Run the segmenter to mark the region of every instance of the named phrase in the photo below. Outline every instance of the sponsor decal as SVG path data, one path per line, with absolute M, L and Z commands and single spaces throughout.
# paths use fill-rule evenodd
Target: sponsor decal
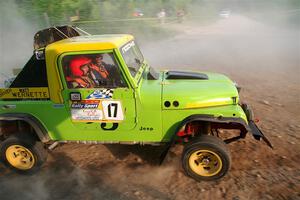
M 124 117 L 121 102 L 117 100 L 106 100 L 102 99 L 104 100 L 85 100 L 74 102 L 71 103 L 71 111 L 72 121 L 77 122 L 119 122 L 124 120 Z
M 112 89 L 103 89 L 99 90 L 96 90 L 85 99 L 110 99 L 114 96 L 113 95 L 114 90 Z
M 48 88 L 44 87 L 42 88 L 14 88 L 0 89 L 0 98 L 3 99 L 48 99 L 49 97 L 49 92 Z
M 134 41 L 132 41 L 126 44 L 126 45 L 122 47 L 122 53 L 124 53 L 128 51 L 131 47 L 135 46 L 135 45 Z
M 73 102 L 72 101 L 71 108 L 72 109 L 97 109 L 99 105 L 99 101 L 91 100 L 82 100 L 84 101 L 75 102 L 77 101 Z
M 80 101 L 76 101 L 71 103 L 71 112 L 72 120 L 75 121 L 99 121 L 103 119 L 103 114 L 102 109 L 98 109 L 100 104 L 100 101 L 94 100 L 84 100 Z
M 6 96 L 6 95 L 11 93 L 12 90 L 10 89 L 1 89 L 0 92 L 0 97 Z
M 74 92 L 70 93 L 70 99 L 73 101 L 80 101 L 81 99 L 81 93 L 77 92 Z
M 72 120 L 77 121 L 83 121 L 87 122 L 94 121 L 99 121 L 103 119 L 103 114 L 101 110 L 95 109 L 73 109 L 72 111 L 71 109 Z

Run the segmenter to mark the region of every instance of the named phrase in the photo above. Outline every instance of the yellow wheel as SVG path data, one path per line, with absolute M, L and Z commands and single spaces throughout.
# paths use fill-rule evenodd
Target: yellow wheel
M 187 143 L 183 151 L 182 160 L 183 169 L 187 175 L 193 178 L 198 181 L 205 180 L 216 180 L 222 178 L 228 171 L 230 167 L 231 160 L 230 158 L 230 154 L 224 142 L 218 138 L 213 136 L 207 135 L 202 135 L 197 137 L 193 142 Z
M 205 177 L 213 176 L 217 174 L 221 171 L 222 167 L 222 161 L 219 155 L 212 151 L 208 150 L 198 150 L 191 154 L 191 155 L 189 158 L 189 165 L 192 170 L 197 174 L 201 176 L 207 176 Z
M 20 170 L 28 170 L 32 168 L 34 166 L 35 160 L 33 155 L 32 152 L 25 147 L 20 145 L 12 145 L 6 149 L 6 158 L 10 165 Z
M 42 143 L 35 140 L 35 138 L 29 135 L 20 133 L 21 134 L 16 134 L 12 135 L 2 142 L 0 146 L 1 159 L 6 165 L 15 170 L 19 172 L 26 173 L 32 173 L 39 169 L 46 160 L 47 156 L 47 152 Z

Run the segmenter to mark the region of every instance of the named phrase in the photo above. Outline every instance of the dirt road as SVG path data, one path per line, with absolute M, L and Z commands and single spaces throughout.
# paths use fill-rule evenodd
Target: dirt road
M 58 147 L 50 155 L 46 164 L 40 172 L 31 176 L 22 176 L 14 174 L 0 164 L 0 199 L 155 199 L 230 199 L 234 200 L 275 199 L 300 199 L 300 76 L 300 57 L 299 30 L 284 30 L 266 25 L 242 16 L 231 16 L 230 18 L 202 27 L 192 23 L 169 26 L 171 30 L 185 30 L 173 38 L 153 43 L 140 42 L 143 47 L 145 56 L 155 68 L 164 69 L 187 69 L 225 73 L 242 87 L 241 98 L 251 104 L 256 115 L 260 120 L 259 125 L 272 142 L 275 148 L 271 150 L 262 142 L 255 141 L 250 135 L 245 139 L 229 145 L 232 156 L 232 167 L 229 173 L 224 179 L 214 182 L 197 182 L 185 176 L 181 167 L 180 160 L 182 146 L 176 146 L 170 153 L 162 166 L 158 166 L 157 159 L 160 148 L 145 146 L 99 145 L 68 144 Z

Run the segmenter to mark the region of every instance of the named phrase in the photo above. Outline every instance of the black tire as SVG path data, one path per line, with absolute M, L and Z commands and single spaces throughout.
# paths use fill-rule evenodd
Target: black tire
M 217 180 L 225 176 L 229 169 L 230 169 L 231 161 L 230 153 L 225 144 L 222 140 L 214 136 L 208 135 L 201 135 L 189 143 L 187 143 L 183 150 L 182 159 L 182 165 L 185 172 L 189 176 L 198 181 L 203 181 L 201 180 L 208 181 Z
M 27 134 L 20 133 L 12 135 L 2 142 L 0 145 L 1 160 L 5 163 L 4 164 L 17 172 L 25 174 L 31 174 L 39 170 L 42 165 L 47 159 L 47 155 L 48 153 L 44 146 L 42 142 L 38 141 L 33 137 Z

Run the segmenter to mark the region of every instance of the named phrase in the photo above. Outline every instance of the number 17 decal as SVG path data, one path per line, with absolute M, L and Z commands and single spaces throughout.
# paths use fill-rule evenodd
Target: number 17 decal
M 124 119 L 123 112 L 122 108 L 121 103 L 120 101 L 111 101 L 113 100 L 105 101 L 106 100 L 102 101 L 102 106 L 104 114 L 106 120 L 121 121 Z
M 114 119 L 116 116 L 117 118 L 118 108 L 118 104 L 116 103 L 110 103 L 108 106 L 108 117 L 112 117 L 112 112 L 113 114 Z

